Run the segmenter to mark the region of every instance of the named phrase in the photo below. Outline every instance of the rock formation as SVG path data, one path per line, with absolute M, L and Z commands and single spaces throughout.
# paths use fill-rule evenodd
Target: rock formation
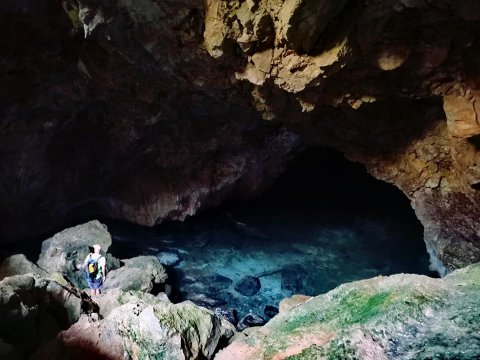
M 343 285 L 328 293 L 311 299 L 278 315 L 262 328 L 252 328 L 234 336 L 230 345 L 218 353 L 215 360 L 298 359 L 376 359 L 430 359 L 434 358 L 475 359 L 480 357 L 480 310 L 477 305 L 480 286 L 480 265 L 476 264 L 453 273 L 442 279 L 432 279 L 424 276 L 400 274 L 389 277 L 379 277 Z
M 363 163 L 374 177 L 396 184 L 409 198 L 425 228 L 425 240 L 439 271 L 456 268 L 480 260 L 479 205 L 480 166 L 478 108 L 478 34 L 480 6 L 475 0 L 442 0 L 431 2 L 411 0 L 362 1 L 268 0 L 212 0 L 160 1 L 22 0 L 0 4 L 2 84 L 0 88 L 0 233 L 3 239 L 16 240 L 50 230 L 73 218 L 104 215 L 150 226 L 166 219 L 180 219 L 230 198 L 251 197 L 266 188 L 281 171 L 287 161 L 303 148 L 320 144 L 337 148 L 351 160 Z
M 103 319 L 99 321 L 94 321 L 86 315 L 82 316 L 79 321 L 67 330 L 60 333 L 56 339 L 37 352 L 32 359 L 84 359 L 88 357 L 96 359 L 104 358 L 109 359 L 142 359 L 146 358 L 161 359 L 210 359 L 219 344 L 226 341 L 234 334 L 235 330 L 233 326 L 210 311 L 187 302 L 175 305 L 163 302 L 151 295 L 138 292 L 132 292 L 126 293 L 120 292 L 117 302 L 122 305 L 115 308 Z

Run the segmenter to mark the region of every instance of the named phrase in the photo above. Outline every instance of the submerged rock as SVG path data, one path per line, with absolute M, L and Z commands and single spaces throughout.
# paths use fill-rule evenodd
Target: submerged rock
M 401 274 L 388 277 L 378 277 L 342 285 L 326 294 L 321 295 L 278 315 L 262 328 L 249 330 L 247 335 L 243 333 L 236 335 L 230 345 L 218 353 L 215 360 L 300 359 L 429 359 L 434 358 L 468 360 L 480 358 L 480 308 L 477 303 L 480 290 L 480 263 L 454 272 L 442 279 L 433 279 L 425 276 Z
M 171 251 L 163 251 L 156 254 L 156 256 L 162 265 L 167 266 L 176 266 L 181 260 L 177 252 Z
M 257 277 L 251 276 L 244 276 L 242 279 L 235 284 L 234 289 L 239 293 L 245 296 L 252 296 L 256 294 L 260 291 L 261 285 L 260 281 Z
M 293 264 L 283 268 L 281 272 L 281 285 L 283 290 L 287 290 L 293 293 L 302 293 L 304 290 L 304 280 L 307 274 L 305 270 L 301 265 L 297 264 Z
M 120 292 L 118 301 L 124 303 L 120 306 L 115 308 L 102 320 L 94 321 L 87 316 L 82 316 L 79 322 L 59 334 L 55 340 L 38 351 L 32 359 L 68 359 L 107 358 L 111 360 L 132 358 L 141 359 L 210 359 L 220 343 L 227 341 L 236 331 L 233 326 L 210 311 L 187 302 L 176 304 L 169 304 L 161 301 L 149 294 L 134 292 L 124 293 Z
M 279 309 L 276 307 L 270 305 L 266 305 L 264 309 L 264 313 L 267 318 L 272 318 L 278 314 L 279 313 Z

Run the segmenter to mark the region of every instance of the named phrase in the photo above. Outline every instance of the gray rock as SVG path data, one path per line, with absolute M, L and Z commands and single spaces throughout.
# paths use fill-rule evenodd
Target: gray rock
M 252 296 L 258 293 L 261 287 L 260 281 L 257 277 L 251 276 L 245 276 L 239 281 L 235 284 L 234 289 L 241 294 L 247 296 Z
M 0 281 L 6 277 L 17 275 L 32 274 L 36 274 L 42 277 L 48 277 L 48 273 L 41 269 L 36 265 L 27 259 L 25 255 L 21 254 L 16 254 L 18 255 L 13 255 L 5 259 L 0 266 Z
M 228 346 L 216 355 L 216 360 L 235 360 L 282 359 L 293 353 L 297 359 L 354 359 L 369 360 L 404 359 L 452 359 L 461 360 L 480 359 L 480 311 L 478 295 L 480 291 L 480 263 L 454 272 L 441 279 L 434 279 L 419 275 L 401 274 L 386 277 L 380 276 L 375 278 L 344 284 L 326 294 L 315 297 L 276 316 L 260 329 L 248 328 L 248 334 L 242 333 L 237 335 Z
M 155 286 L 158 286 L 164 283 L 168 277 L 163 267 L 157 257 L 153 256 L 140 256 L 130 259 L 123 260 L 125 265 L 115 270 L 109 272 L 105 281 L 104 288 L 105 290 L 110 289 L 119 288 L 125 291 L 136 290 L 146 292 L 151 292 Z
M 81 312 L 81 301 L 80 294 L 74 289 L 69 289 L 60 285 L 56 282 L 45 279 L 33 274 L 10 276 L 0 282 L 0 337 L 6 344 L 3 348 L 12 350 L 11 355 L 16 354 L 21 357 L 25 356 L 36 347 L 50 340 L 60 331 L 67 328 L 79 319 Z
M 148 294 L 138 292 L 120 293 L 122 305 L 113 309 L 105 318 L 99 321 L 94 321 L 86 316 L 82 316 L 80 321 L 61 333 L 55 340 L 38 351 L 32 359 L 85 359 L 87 354 L 93 358 L 123 359 L 127 358 L 172 360 L 179 359 L 211 359 L 220 343 L 225 343 L 236 332 L 233 326 L 210 311 L 187 302 L 176 304 L 165 303 Z
M 87 287 L 85 272 L 81 270 L 79 271 L 76 266 L 83 263 L 86 257 L 90 252 L 89 248 L 94 244 L 99 244 L 102 248 L 102 254 L 106 254 L 112 243 L 111 237 L 107 230 L 107 227 L 96 220 L 87 223 L 70 228 L 64 230 L 43 242 L 40 256 L 37 263 L 39 267 L 50 273 L 57 272 L 62 274 L 68 278 L 75 286 L 82 289 Z M 107 265 L 107 269 L 116 269 L 119 265 L 119 261 L 109 254 L 106 255 Z

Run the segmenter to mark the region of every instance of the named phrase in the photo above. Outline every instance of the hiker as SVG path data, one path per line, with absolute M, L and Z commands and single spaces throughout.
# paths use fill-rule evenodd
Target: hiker
M 91 290 L 91 296 L 99 295 L 106 275 L 106 262 L 105 257 L 100 254 L 101 246 L 97 244 L 93 245 L 93 251 L 86 258 L 82 265 L 77 265 L 78 269 L 86 268 L 88 285 Z

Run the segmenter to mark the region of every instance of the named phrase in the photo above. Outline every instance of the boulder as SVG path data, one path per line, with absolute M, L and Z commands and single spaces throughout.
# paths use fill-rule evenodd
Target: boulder
M 79 293 L 72 289 L 68 289 L 55 282 L 40 277 L 34 274 L 10 276 L 0 282 L 0 337 L 7 345 L 1 347 L 5 349 L 10 348 L 9 355 L 23 357 L 38 346 L 54 337 L 60 331 L 67 328 L 80 318 L 82 301 Z
M 130 292 L 121 300 L 127 302 L 114 309 L 103 319 L 99 321 L 93 321 L 89 316 L 82 316 L 79 322 L 59 334 L 55 340 L 38 351 L 32 358 L 37 359 L 69 359 L 104 358 L 112 360 L 129 358 L 144 359 L 211 359 L 219 344 L 227 341 L 236 331 L 233 326 L 210 311 L 196 306 L 189 302 L 177 304 L 170 304 L 162 302 L 150 295 L 139 292 Z
M 16 254 L 18 255 L 13 255 L 5 259 L 0 266 L 0 281 L 6 277 L 17 275 L 32 274 L 36 274 L 42 277 L 48 277 L 48 273 L 40 268 L 36 265 L 27 259 L 25 255 L 21 254 Z
M 124 266 L 112 271 L 108 272 L 104 287 L 105 290 L 110 289 L 119 288 L 125 291 L 133 290 L 137 290 L 145 292 L 150 292 L 157 286 L 164 284 L 168 277 L 158 258 L 154 256 L 140 256 L 134 258 L 123 260 Z
M 37 264 L 41 268 L 49 273 L 57 272 L 63 274 L 78 288 L 86 288 L 87 284 L 84 271 L 78 270 L 76 266 L 83 263 L 90 251 L 88 248 L 95 244 L 99 244 L 102 248 L 102 253 L 106 255 L 107 265 L 107 269 L 116 269 L 119 265 L 119 261 L 107 253 L 108 249 L 112 244 L 112 240 L 106 226 L 102 224 L 99 221 L 95 220 L 87 223 L 63 230 L 43 242 L 41 252 Z
M 242 279 L 235 284 L 234 289 L 239 293 L 245 296 L 252 296 L 258 293 L 261 287 L 260 281 L 257 277 L 251 276 L 244 276 Z
M 216 355 L 216 360 L 297 359 L 432 359 L 450 359 L 467 360 L 480 358 L 480 308 L 477 303 L 480 290 L 480 263 L 454 272 L 441 279 L 435 279 L 420 275 L 402 274 L 359 281 L 342 285 L 326 294 L 315 297 L 306 302 L 276 316 L 261 328 L 250 328 L 247 333 L 237 334 L 226 348 Z

